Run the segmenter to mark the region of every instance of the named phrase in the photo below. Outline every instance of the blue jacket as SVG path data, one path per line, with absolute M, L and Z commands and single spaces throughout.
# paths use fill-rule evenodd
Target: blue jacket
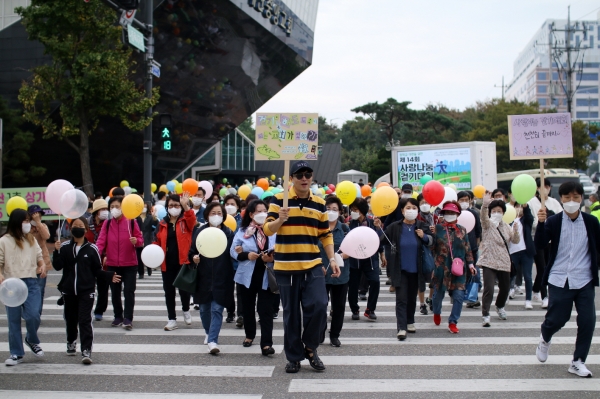
M 198 211 L 196 215 L 196 218 L 197 222 L 202 223 L 200 224 L 205 224 L 206 222 L 203 215 L 205 210 L 205 207 L 201 207 Z
M 550 255 L 544 271 L 543 280 L 543 284 L 547 285 L 550 273 L 556 258 L 560 241 L 563 214 L 562 212 L 548 218 L 545 222 L 539 222 L 537 227 L 534 241 L 536 249 L 543 250 L 550 241 Z M 582 211 L 582 215 L 586 229 L 591 260 L 590 265 L 593 281 L 595 286 L 599 286 L 599 279 L 597 259 L 597 250 L 600 249 L 600 225 L 597 218 Z
M 343 265 L 339 265 L 341 270 L 340 276 L 336 278 L 332 278 L 332 269 L 327 267 L 327 272 L 325 279 L 326 284 L 339 285 L 348 283 L 349 279 L 349 259 L 345 259 Z M 343 223 L 338 221 L 335 228 L 331 231 L 333 236 L 334 244 L 334 252 L 338 251 L 341 244 L 346 235 L 349 231 L 349 227 Z M 320 241 L 318 244 L 322 259 L 323 265 L 329 265 L 330 261 Z
M 238 246 L 242 246 L 242 252 L 245 253 L 253 252 L 258 253 L 259 251 L 254 236 L 246 238 L 244 239 L 245 229 L 239 229 L 233 238 L 233 242 L 230 250 L 230 254 L 233 259 L 237 261 L 239 254 L 234 250 Z M 256 263 L 256 261 L 247 259 L 248 260 L 239 260 L 236 272 L 234 278 L 235 282 L 243 285 L 247 288 L 249 288 Z M 267 248 L 269 251 L 274 249 L 275 245 L 276 234 L 268 237 L 268 243 Z M 262 289 L 264 290 L 268 290 L 268 278 L 266 270 L 264 271 Z M 273 263 L 270 263 L 266 266 L 273 268 Z
M 350 267 L 355 269 L 365 265 L 369 265 L 372 269 L 379 268 L 379 257 L 378 253 L 382 253 L 384 251 L 383 244 L 380 244 L 378 250 L 371 258 L 363 259 L 358 259 L 350 258 Z M 367 222 L 367 226 L 377 232 L 378 236 L 382 236 L 381 229 L 375 227 L 372 219 L 366 218 L 365 219 Z M 358 227 L 362 226 L 362 223 L 357 220 L 351 220 L 349 226 L 351 230 Z

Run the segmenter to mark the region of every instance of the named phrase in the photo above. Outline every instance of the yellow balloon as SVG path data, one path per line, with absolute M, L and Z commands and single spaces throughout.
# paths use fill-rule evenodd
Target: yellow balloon
M 174 183 L 177 184 L 180 183 L 175 179 L 171 181 Z
M 502 220 L 506 223 L 508 224 L 512 223 L 515 219 L 517 215 L 516 209 L 511 205 L 510 204 L 506 204 L 506 211 L 503 216 Z
M 397 208 L 399 200 L 396 191 L 392 188 L 388 186 L 381 186 L 372 194 L 371 199 L 371 209 L 374 215 L 379 217 L 385 216 L 391 213 Z
M 129 182 L 125 180 L 124 180 L 120 182 L 120 187 L 123 188 L 129 186 Z
M 237 227 L 237 223 L 234 217 L 228 214 L 224 222 L 223 223 L 230 229 L 234 232 L 236 231 Z
M 274 174 L 272 175 L 271 176 L 271 180 L 274 180 L 272 181 L 276 180 L 276 176 Z
M 169 191 L 165 184 L 164 184 L 160 186 L 159 191 L 163 192 L 168 194 Z
M 244 201 L 251 192 L 251 188 L 247 185 L 243 185 L 239 187 L 238 192 L 238 196 Z
M 348 181 L 343 181 L 338 183 L 335 190 L 336 196 L 340 199 L 343 204 L 348 206 L 353 203 L 356 198 L 357 194 L 356 188 L 352 182 Z M 324 190 L 322 194 L 325 194 Z
M 182 183 L 176 183 L 175 188 L 176 193 L 178 194 L 182 194 L 183 192 L 183 187 Z
M 418 192 L 414 191 L 413 192 L 412 197 L 413 199 L 417 199 L 419 194 Z
M 213 227 L 209 227 L 202 230 L 198 235 L 196 241 L 196 246 L 201 255 L 208 258 L 215 258 L 223 254 L 227 247 L 227 238 L 225 234 L 221 229 Z
M 22 209 L 26 211 L 28 206 L 26 200 L 23 198 L 19 196 L 14 196 L 7 201 L 6 208 L 8 215 L 10 215 L 14 209 Z
M 157 185 L 154 183 L 152 183 L 151 186 L 151 191 L 152 193 L 156 192 L 157 188 Z
M 144 203 L 142 199 L 139 195 L 128 195 L 124 197 L 122 203 L 121 207 L 123 215 L 128 219 L 134 219 L 141 215 L 142 211 L 144 207 Z
M 473 193 L 476 198 L 483 198 L 484 195 L 486 190 L 485 191 L 485 187 L 481 185 L 476 185 L 473 189 Z

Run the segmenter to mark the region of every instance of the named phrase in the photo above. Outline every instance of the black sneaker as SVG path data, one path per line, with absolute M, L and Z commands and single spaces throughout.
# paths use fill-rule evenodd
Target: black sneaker
M 428 313 L 427 306 L 426 304 L 422 304 L 420 307 L 420 314 L 423 315 L 427 315 Z
M 352 312 L 352 320 L 359 320 L 360 318 L 359 313 L 357 310 L 356 312 Z
M 480 301 L 475 301 L 477 302 L 468 302 L 466 305 L 467 308 L 476 308 L 482 305 Z
M 226 323 L 231 323 L 233 322 L 235 318 L 235 314 L 232 312 L 228 312 L 227 318 L 226 319 Z
M 39 345 L 40 344 L 35 344 L 31 343 L 25 338 L 24 342 L 31 350 L 36 357 L 43 357 L 44 355 L 44 353 L 42 349 Z
M 91 351 L 89 350 L 83 350 L 82 353 L 82 361 L 81 359 L 82 364 L 86 364 L 87 365 L 92 364 L 91 353 Z
M 124 329 L 129 331 L 132 330 L 132 320 L 125 318 L 122 325 Z
M 427 297 L 425 301 L 428 306 L 429 304 L 429 310 L 432 311 L 433 311 L 432 299 Z
M 301 367 L 301 366 L 300 362 L 296 362 L 288 361 L 288 362 L 285 367 L 286 374 L 287 373 L 298 373 Z
M 392 284 L 391 278 L 388 278 L 386 281 L 386 285 L 388 285 L 388 286 Z
M 314 370 L 319 371 L 324 371 L 326 368 L 323 363 L 320 359 L 316 351 L 317 350 L 308 350 L 308 348 L 305 348 L 305 358 L 308 360 L 310 365 Z
M 236 321 L 236 327 L 239 328 L 243 328 L 244 324 L 244 320 L 242 316 L 239 316 Z
M 341 345 L 341 341 L 340 343 L 339 338 L 336 338 L 330 337 L 330 345 L 334 347 L 340 347 Z
M 74 343 L 67 343 L 67 347 L 66 354 L 69 356 L 75 356 L 76 354 L 76 342 L 72 342 Z
M 122 326 L 123 324 L 123 318 L 119 317 L 115 317 L 112 323 L 111 322 L 111 327 L 115 327 Z
M 375 312 L 368 309 L 366 309 L 364 315 L 369 321 L 375 321 L 377 320 L 377 316 L 376 316 Z
M 199 305 L 194 305 L 194 310 L 199 310 Z

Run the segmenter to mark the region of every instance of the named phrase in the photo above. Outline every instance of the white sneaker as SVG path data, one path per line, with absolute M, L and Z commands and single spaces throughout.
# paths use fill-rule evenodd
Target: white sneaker
M 204 345 L 207 345 L 208 343 L 208 336 L 206 335 L 204 339 Z
M 509 291 L 509 297 L 510 299 L 514 299 L 515 297 L 515 289 L 511 288 Z
M 407 327 L 407 332 L 410 333 L 416 333 L 416 328 L 414 324 L 408 324 Z
M 167 324 L 164 328 L 165 331 L 172 331 L 178 328 L 176 320 L 169 320 Z
M 187 326 L 192 324 L 192 317 L 189 311 L 185 312 L 184 310 L 183 314 L 184 320 Z
M 515 291 L 515 295 L 523 295 L 524 293 L 521 288 L 520 286 L 515 286 L 514 293 Z
M 482 326 L 485 327 L 489 327 L 491 326 L 490 321 L 490 316 L 483 316 Z
M 581 377 L 587 378 L 591 378 L 592 377 L 592 373 L 587 368 L 584 363 L 579 359 L 575 361 L 572 361 L 572 363 L 568 370 L 570 373 L 575 374 Z
M 545 342 L 542 335 L 540 335 L 540 340 L 538 346 L 536 350 L 536 355 L 538 360 L 543 363 L 547 360 L 549 353 L 549 348 L 551 344 L 551 342 Z
M 543 299 L 542 304 L 542 309 L 547 309 L 548 307 L 548 297 L 547 297 Z
M 506 312 L 504 308 L 498 308 L 496 305 L 496 311 L 500 320 L 507 320 L 507 316 Z
M 400 330 L 397 334 L 397 339 L 401 341 L 405 340 L 407 336 L 407 331 L 403 330 Z
M 211 343 L 208 343 L 208 349 L 210 354 L 217 354 L 221 351 L 220 350 L 217 343 L 213 342 L 209 342 Z
M 539 293 L 533 293 L 532 301 L 541 302 L 542 302 L 541 294 Z
M 23 358 L 22 356 L 12 355 L 7 359 L 5 361 L 5 365 L 8 366 L 14 366 L 23 362 Z
M 527 301 L 526 299 L 525 304 L 525 309 L 533 309 L 532 303 L 531 301 Z

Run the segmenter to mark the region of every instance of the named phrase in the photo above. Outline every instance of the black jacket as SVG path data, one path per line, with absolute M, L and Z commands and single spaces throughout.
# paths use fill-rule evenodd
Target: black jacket
M 349 258 L 350 269 L 356 269 L 360 266 L 370 267 L 372 270 L 379 267 L 379 254 L 384 253 L 383 245 L 386 244 L 381 242 L 377 252 L 369 258 L 365 259 L 359 259 Z M 374 226 L 374 220 L 367 218 L 364 219 L 368 222 L 366 227 L 373 229 L 381 238 L 381 229 Z M 350 230 L 362 226 L 362 222 L 358 220 L 351 220 L 349 224 Z
M 467 211 L 471 213 L 475 218 L 475 225 L 473 229 L 468 233 L 469 242 L 471 247 L 472 252 L 478 252 L 478 244 L 477 239 L 481 239 L 482 235 L 482 230 L 480 217 L 478 213 L 472 209 L 468 207 Z
M 523 227 L 523 234 L 525 242 L 526 248 L 526 253 L 533 258 L 536 254 L 536 248 L 533 240 L 532 233 L 532 226 L 534 221 L 534 217 L 531 210 L 529 206 L 523 208 L 523 216 L 521 219 L 521 223 Z
M 100 256 L 97 247 L 85 240 L 76 256 L 75 254 L 76 244 L 71 240 L 63 242 L 60 250 L 54 250 L 52 263 L 55 270 L 63 270 L 62 278 L 57 287 L 61 293 L 69 295 L 87 295 L 95 292 L 96 278 L 103 278 L 110 281 L 115 273 L 102 271 Z
M 155 240 L 155 235 L 157 231 L 156 228 L 159 223 L 158 219 L 149 214 L 148 213 L 144 221 L 141 217 L 136 218 L 139 227 L 144 239 L 144 246 L 152 244 Z
M 563 214 L 562 212 L 548 218 L 544 223 L 540 222 L 537 227 L 534 241 L 536 249 L 543 250 L 550 241 L 550 255 L 544 271 L 543 280 L 543 284 L 547 285 L 550 273 L 555 261 L 560 243 Z M 597 252 L 600 247 L 600 226 L 597 217 L 581 212 L 587 233 L 591 260 L 590 265 L 593 281 L 595 286 L 599 286 L 599 279 L 597 258 Z
M 222 225 L 221 229 L 225 234 L 227 238 L 227 246 L 223 254 L 215 258 L 207 258 L 200 254 L 195 243 L 200 232 L 211 226 L 207 224 L 199 228 L 195 229 L 192 239 L 192 243 L 189 254 L 190 265 L 197 265 L 193 262 L 193 258 L 196 254 L 200 256 L 200 262 L 197 267 L 198 271 L 197 287 L 194 296 L 194 303 L 199 304 L 209 303 L 213 300 L 224 307 L 228 304 L 229 298 L 233 298 L 234 282 L 234 272 L 232 259 L 230 255 L 230 250 L 234 236 L 234 233 L 226 226 Z

